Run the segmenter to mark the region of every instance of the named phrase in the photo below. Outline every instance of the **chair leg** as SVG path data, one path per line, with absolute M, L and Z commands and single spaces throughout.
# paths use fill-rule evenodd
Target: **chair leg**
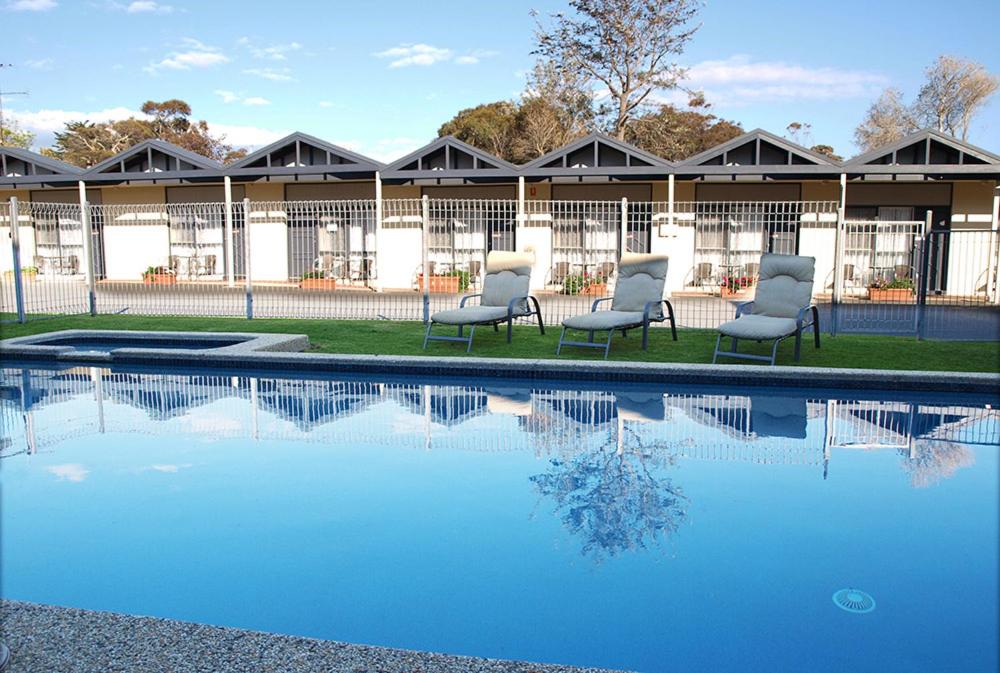
M 732 337 L 731 344 L 730 352 L 737 352 L 738 344 L 738 340 L 736 337 Z
M 802 327 L 796 330 L 795 336 L 794 355 L 794 361 L 797 362 L 800 360 L 801 347 L 802 335 Z
M 534 296 L 530 296 L 529 299 L 534 305 L 535 311 L 540 332 L 543 336 L 545 334 L 545 330 L 542 316 L 538 300 Z
M 677 332 L 674 311 L 671 303 L 665 300 L 665 304 L 668 310 L 668 314 L 672 335 L 672 340 L 677 341 Z
M 428 341 L 430 336 L 433 323 L 429 322 L 425 333 L 425 337 L 423 343 L 423 349 L 426 350 Z
M 608 357 L 610 349 L 612 337 L 613 337 L 614 331 L 613 329 L 609 329 L 608 332 L 607 341 L 605 346 L 604 359 L 606 360 Z
M 499 332 L 499 323 L 493 323 L 494 332 Z
M 773 366 L 776 364 L 776 358 L 777 350 L 781 340 L 780 339 L 776 339 L 773 344 L 770 365 Z M 796 355 L 796 361 L 799 359 Z
M 594 340 L 594 331 L 588 331 L 588 342 L 593 344 Z
M 457 328 L 457 336 L 459 337 L 463 337 L 464 327 L 463 325 L 459 325 Z
M 643 351 L 648 350 L 648 337 L 649 325 L 648 321 L 644 321 L 642 328 L 642 347 Z
M 713 354 L 713 358 L 712 363 L 713 364 L 717 363 L 717 358 L 720 351 L 722 335 L 721 333 L 717 335 L 717 340 Z
M 561 354 L 561 348 L 563 344 L 566 328 L 563 326 L 560 336 L 556 354 L 557 356 Z
M 506 340 L 508 344 L 512 342 L 512 318 L 508 318 L 507 323 L 507 329 Z
M 815 348 L 820 349 L 820 329 L 818 311 L 818 307 L 813 307 L 812 311 L 813 315 L 813 328 Z
M 471 352 L 471 348 L 472 348 L 475 325 L 471 325 L 469 329 L 468 343 L 466 352 L 468 353 Z

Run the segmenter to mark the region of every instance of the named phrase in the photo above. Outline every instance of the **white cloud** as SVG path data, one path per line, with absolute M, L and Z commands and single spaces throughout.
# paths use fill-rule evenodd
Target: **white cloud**
M 11 110 L 6 112 L 22 126 L 33 132 L 41 134 L 50 134 L 62 130 L 67 122 L 87 120 L 94 122 L 123 120 L 132 117 L 142 117 L 141 113 L 125 107 L 113 107 L 89 112 L 55 109 L 43 109 L 36 111 L 17 111 Z
M 191 38 L 186 38 L 181 41 L 188 49 L 184 51 L 176 51 L 169 54 L 159 62 L 150 64 L 143 69 L 148 72 L 155 73 L 163 69 L 176 70 L 189 70 L 193 68 L 204 68 L 227 62 L 231 60 L 218 49 Z
M 6 8 L 13 11 L 46 11 L 55 8 L 58 4 L 53 0 L 11 0 L 7 3 Z
M 167 14 L 172 12 L 174 8 L 169 5 L 162 5 L 152 0 L 135 0 L 122 8 L 129 14 L 144 13 L 150 13 Z
M 436 63 L 450 60 L 453 55 L 452 49 L 440 48 L 425 44 L 419 43 L 417 44 L 403 44 L 374 54 L 377 58 L 390 59 L 389 68 L 396 68 L 416 65 L 423 66 L 428 66 Z
M 343 146 L 375 159 L 388 163 L 410 153 L 426 144 L 427 141 L 408 137 L 392 137 L 377 140 L 374 144 L 353 143 L 350 147 L 347 142 L 339 143 Z
M 340 107 L 337 103 L 330 101 L 325 101 L 325 100 L 318 103 L 319 107 L 324 108 L 329 108 Z
M 273 81 L 296 81 L 288 68 L 275 69 L 275 68 L 253 68 L 243 70 L 244 74 L 252 75 Z
M 709 102 L 718 105 L 737 106 L 755 102 L 773 102 L 795 100 L 827 100 L 871 96 L 889 83 L 886 77 L 875 72 L 843 69 L 832 67 L 811 67 L 777 61 L 753 61 L 748 55 L 735 55 L 726 59 L 703 61 L 690 67 L 684 83 L 686 87 L 704 91 Z
M 50 70 L 54 63 L 54 59 L 49 57 L 38 59 L 30 59 L 25 61 L 24 64 L 30 68 L 41 70 Z
M 215 94 L 221 97 L 223 103 L 227 104 L 231 103 L 240 102 L 245 105 L 258 106 L 271 104 L 268 99 L 258 96 L 253 96 L 247 97 L 242 94 L 228 90 L 223 90 L 219 89 L 214 91 Z
M 291 131 L 285 130 L 276 130 L 244 125 L 233 125 L 217 123 L 208 123 L 212 133 L 223 135 L 227 143 L 241 147 L 257 148 L 271 143 L 288 135 Z
M 57 477 L 58 481 L 82 482 L 90 472 L 82 464 L 73 464 L 67 464 L 55 465 L 47 468 L 47 471 Z
M 278 44 L 260 47 L 253 44 L 248 39 L 244 38 L 239 43 L 247 45 L 253 55 L 258 58 L 279 61 L 287 60 L 288 53 L 300 50 L 303 46 L 297 42 L 293 42 L 285 44 Z
M 500 53 L 499 52 L 490 50 L 477 50 L 457 57 L 454 61 L 456 64 L 463 65 L 470 65 L 477 64 L 484 58 L 496 56 Z
M 163 473 L 173 474 L 178 472 L 182 469 L 186 469 L 193 466 L 189 462 L 184 464 L 154 464 L 150 466 L 151 470 Z

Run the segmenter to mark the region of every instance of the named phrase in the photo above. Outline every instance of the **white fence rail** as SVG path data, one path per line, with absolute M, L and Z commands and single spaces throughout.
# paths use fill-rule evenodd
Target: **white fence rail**
M 983 308 L 998 306 L 998 236 L 993 230 L 931 230 L 924 221 L 901 222 L 842 220 L 835 202 L 724 202 L 524 201 L 492 199 L 424 199 L 258 202 L 124 205 L 78 205 L 14 201 L 0 203 L 0 225 L 9 249 L 0 253 L 0 311 L 6 320 L 72 313 L 422 320 L 435 310 L 455 306 L 459 295 L 481 290 L 487 255 L 494 250 L 533 250 L 536 259 L 531 284 L 549 324 L 588 310 L 593 298 L 613 293 L 618 260 L 622 252 L 654 252 L 670 256 L 666 292 L 683 327 L 713 328 L 733 316 L 735 303 L 752 298 L 762 252 L 810 255 L 816 258 L 815 302 L 838 307 L 825 321 L 831 329 L 912 333 L 928 327 L 933 335 L 948 336 L 942 307 Z M 15 208 L 19 227 L 10 228 Z M 20 260 L 15 274 L 15 246 Z

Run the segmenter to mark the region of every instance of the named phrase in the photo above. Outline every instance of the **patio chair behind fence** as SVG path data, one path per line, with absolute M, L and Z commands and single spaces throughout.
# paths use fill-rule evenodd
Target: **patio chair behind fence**
M 13 202 L 0 202 L 0 222 L 8 248 L 0 254 L 0 310 L 4 321 L 89 312 L 151 315 L 422 320 L 437 310 L 454 306 L 460 294 L 480 292 L 487 254 L 493 250 L 535 250 L 531 289 L 540 299 L 545 320 L 551 324 L 587 310 L 594 297 L 612 295 L 620 252 L 663 252 L 671 257 L 667 285 L 680 326 L 712 329 L 732 317 L 735 303 L 752 298 L 762 252 L 812 255 L 818 259 L 814 301 L 822 306 L 824 328 L 839 331 L 913 334 L 952 338 L 997 338 L 998 235 L 993 230 L 951 229 L 923 221 L 842 220 L 835 202 L 686 202 L 570 201 L 426 198 L 410 199 L 161 204 L 89 205 L 17 202 L 19 274 L 14 274 L 14 239 L 10 234 Z

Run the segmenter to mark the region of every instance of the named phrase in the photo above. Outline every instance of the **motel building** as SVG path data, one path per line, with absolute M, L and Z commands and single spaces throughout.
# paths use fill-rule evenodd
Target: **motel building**
M 479 283 L 488 251 L 533 249 L 536 259 L 532 282 L 534 293 L 568 293 L 583 280 L 613 284 L 615 265 L 622 251 L 665 253 L 671 258 L 667 288 L 671 296 L 750 293 L 762 252 L 803 254 L 817 257 L 816 294 L 865 300 L 876 281 L 921 277 L 930 294 L 986 304 L 1000 303 L 997 286 L 1000 156 L 930 129 L 840 163 L 762 130 L 755 130 L 676 164 L 609 137 L 595 133 L 519 167 L 448 136 L 387 165 L 303 133 L 294 133 L 227 167 L 161 140 L 148 140 L 86 170 L 25 150 L 0 147 L 0 271 L 12 271 L 11 226 L 16 211 L 21 267 L 34 283 L 80 281 L 87 276 L 87 259 L 93 259 L 93 281 L 98 284 L 143 284 L 149 270 L 177 285 L 235 286 L 250 276 L 256 286 L 411 293 L 422 288 L 426 269 L 432 292 L 455 292 L 455 286 L 434 279 L 465 276 L 464 288 Z

